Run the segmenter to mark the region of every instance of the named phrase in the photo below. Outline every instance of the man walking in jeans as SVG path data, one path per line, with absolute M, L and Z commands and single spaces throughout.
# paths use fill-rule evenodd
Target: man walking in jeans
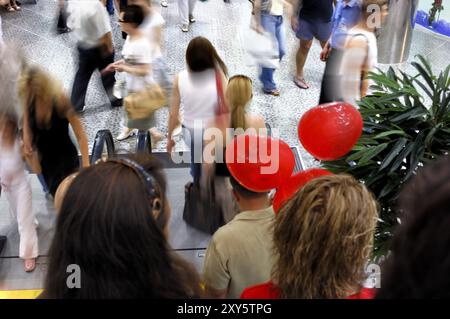
M 256 22 L 255 27 L 256 31 L 261 33 L 268 32 L 276 38 L 279 52 L 280 61 L 286 52 L 286 41 L 283 23 L 283 18 L 284 6 L 287 6 L 288 10 L 290 11 L 291 6 L 286 2 L 282 0 L 255 0 L 254 5 L 254 10 Z M 270 68 L 262 67 L 261 73 L 259 78 L 263 84 L 263 92 L 274 96 L 279 96 L 280 92 L 278 89 L 274 80 L 274 76 L 275 68 Z
M 83 112 L 85 109 L 85 99 L 88 86 L 91 76 L 96 69 L 100 71 L 110 64 L 114 62 L 114 50 L 112 42 L 112 33 L 109 18 L 105 6 L 104 1 L 98 0 L 87 1 L 81 0 L 69 1 L 68 11 L 69 15 L 68 20 L 69 27 L 73 29 L 78 41 L 79 62 L 73 85 L 71 97 L 71 101 L 77 112 Z M 113 97 L 112 93 L 115 80 L 115 73 L 113 72 L 101 76 L 102 83 L 110 100 L 112 106 L 122 106 L 122 101 Z

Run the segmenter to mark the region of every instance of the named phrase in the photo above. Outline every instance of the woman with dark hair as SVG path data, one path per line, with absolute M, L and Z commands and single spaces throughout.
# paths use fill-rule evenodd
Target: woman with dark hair
M 393 237 L 390 254 L 381 271 L 381 288 L 376 298 L 383 299 L 397 299 L 450 298 L 450 260 L 449 256 L 450 242 L 450 158 L 447 156 L 421 169 L 418 173 L 403 190 L 400 195 L 399 210 L 401 223 Z
M 168 241 L 168 227 L 170 215 L 170 206 L 166 196 L 166 181 L 160 163 L 151 157 L 143 155 L 106 160 L 82 171 L 71 183 L 63 200 L 56 226 L 55 234 L 49 253 L 49 266 L 42 298 L 82 298 L 86 299 L 111 298 L 200 298 L 200 288 L 198 276 L 193 267 L 178 256 L 170 247 Z M 67 267 L 74 264 L 80 268 L 80 289 L 71 289 L 67 287 Z
M 82 158 L 82 167 L 89 167 L 89 157 L 87 137 L 80 121 L 70 101 L 64 92 L 61 84 L 53 80 L 51 76 L 37 66 L 31 66 L 22 72 L 19 89 L 24 103 L 23 138 L 25 155 L 30 158 L 37 157 L 42 174 L 52 196 L 55 194 L 60 182 L 69 175 L 79 170 L 80 166 L 78 151 L 69 134 L 69 123 L 78 141 Z
M 182 119 L 183 134 L 186 144 L 191 146 L 191 175 L 193 176 L 194 182 L 198 182 L 201 174 L 201 167 L 203 147 L 203 130 L 212 125 L 215 119 L 215 112 L 219 101 L 218 82 L 220 82 L 222 87 L 222 96 L 224 96 L 227 88 L 227 68 L 214 47 L 209 40 L 203 37 L 196 37 L 190 41 L 186 51 L 186 57 L 187 69 L 181 72 L 175 77 L 170 112 L 168 128 L 168 134 L 167 151 L 171 153 L 175 144 L 172 138 L 174 129 L 177 127 L 180 113 Z
M 119 21 L 122 31 L 126 32 L 128 35 L 123 46 L 122 53 L 123 59 L 110 64 L 101 73 L 108 73 L 114 71 L 126 73 L 126 84 L 129 95 L 143 90 L 149 85 L 156 84 L 153 74 L 152 63 L 155 56 L 152 45 L 144 31 L 140 28 L 145 19 L 144 11 L 142 7 L 137 5 L 129 5 L 123 9 L 120 15 Z M 126 113 L 124 126 L 121 133 L 117 136 L 117 140 L 121 141 L 126 139 L 133 135 L 137 134 L 138 130 L 149 130 L 152 137 L 152 144 L 154 145 L 162 139 L 162 135 L 155 129 L 156 123 L 154 113 L 144 118 L 132 119 L 130 114 Z
M 274 237 L 275 266 L 272 271 L 272 280 L 268 283 L 248 288 L 243 293 L 241 298 L 257 299 L 274 298 L 328 299 L 348 298 L 355 299 L 373 298 L 374 290 L 362 288 L 362 284 L 366 278 L 365 269 L 371 254 L 378 213 L 376 200 L 366 187 L 349 175 L 331 175 L 312 180 L 303 187 L 287 204 L 282 207 L 275 220 Z
M 138 5 L 143 9 L 144 19 L 139 28 L 144 32 L 152 47 L 152 69 L 155 79 L 161 87 L 168 91 L 171 85 L 171 81 L 167 75 L 167 69 L 162 52 L 163 42 L 163 28 L 165 21 L 160 12 L 152 6 L 151 0 L 129 0 L 131 5 Z

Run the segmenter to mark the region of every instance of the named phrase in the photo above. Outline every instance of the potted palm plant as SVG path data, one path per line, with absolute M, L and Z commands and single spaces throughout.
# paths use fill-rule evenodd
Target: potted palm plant
M 411 63 L 417 73 L 413 75 L 409 75 L 403 72 L 396 72 L 391 68 L 385 72 L 380 70 L 368 76 L 374 83 L 371 94 L 362 99 L 359 103 L 359 107 L 364 123 L 363 133 L 359 140 L 350 153 L 339 160 L 321 163 L 324 168 L 336 173 L 346 172 L 353 175 L 367 185 L 376 196 L 380 204 L 380 217 L 376 233 L 374 252 L 375 261 L 387 254 L 393 230 L 399 221 L 399 213 L 396 208 L 396 202 L 403 185 L 413 176 L 420 167 L 449 152 L 450 148 L 450 65 L 437 75 L 433 73 L 430 63 L 423 56 L 418 56 L 418 61 Z

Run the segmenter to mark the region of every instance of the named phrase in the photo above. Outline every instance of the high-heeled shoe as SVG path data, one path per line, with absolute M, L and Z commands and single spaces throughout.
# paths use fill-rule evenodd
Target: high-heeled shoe
M 137 134 L 138 132 L 138 130 L 136 129 L 124 128 L 123 131 L 115 138 L 119 141 L 122 141 L 128 138 Z

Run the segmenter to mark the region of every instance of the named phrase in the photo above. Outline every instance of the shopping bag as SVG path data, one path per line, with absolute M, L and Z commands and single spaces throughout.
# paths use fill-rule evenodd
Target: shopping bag
M 279 68 L 280 64 L 278 45 L 276 40 L 273 35 L 267 32 L 262 33 L 262 34 L 256 31 L 252 28 L 250 28 L 244 32 L 243 36 L 243 40 L 244 48 L 247 54 L 247 59 L 248 65 L 255 65 L 267 68 L 271 68 L 275 69 Z
M 164 92 L 158 84 L 151 84 L 146 86 L 143 90 L 130 94 L 124 99 L 124 107 L 128 117 L 131 120 L 135 120 L 144 119 L 149 117 L 157 110 L 167 104 L 167 100 L 166 96 Z

